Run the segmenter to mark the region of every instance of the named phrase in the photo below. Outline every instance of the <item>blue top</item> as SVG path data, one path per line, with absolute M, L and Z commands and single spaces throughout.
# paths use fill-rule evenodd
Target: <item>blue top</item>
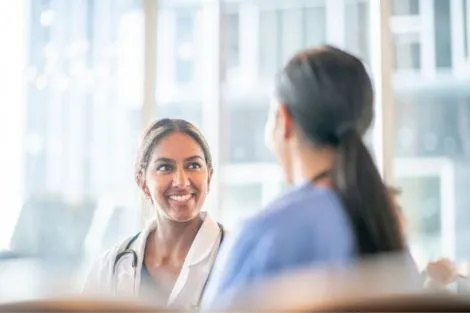
M 202 304 L 203 308 L 216 308 L 228 304 L 245 290 L 247 286 L 260 281 L 271 276 L 313 265 L 338 262 L 346 262 L 354 259 L 356 248 L 355 237 L 348 217 L 338 196 L 333 190 L 315 187 L 309 182 L 301 185 L 294 187 L 274 201 L 261 213 L 247 220 L 240 229 L 227 240 L 222 247 L 206 290 Z

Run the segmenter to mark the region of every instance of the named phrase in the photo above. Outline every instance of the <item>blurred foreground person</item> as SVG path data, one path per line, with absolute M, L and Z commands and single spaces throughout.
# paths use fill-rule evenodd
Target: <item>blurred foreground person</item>
M 156 212 L 156 219 L 140 233 L 118 244 L 103 256 L 92 269 L 85 287 L 85 292 L 97 295 L 107 295 L 123 297 L 132 297 L 137 296 L 161 304 L 186 308 L 197 307 L 224 234 L 222 226 L 210 218 L 206 213 L 201 211 L 208 193 L 213 169 L 211 156 L 208 145 L 199 130 L 187 121 L 174 119 L 163 119 L 153 123 L 145 132 L 136 163 L 135 178 L 146 199 L 151 203 Z
M 226 309 L 236 312 L 272 312 L 296 312 L 300 311 L 319 312 L 324 312 L 335 307 L 339 309 L 329 312 L 350 312 L 341 308 L 344 304 L 361 302 L 365 303 L 393 296 L 408 296 L 428 293 L 421 286 L 420 281 L 410 275 L 410 268 L 402 265 L 409 262 L 409 257 L 405 254 L 385 254 L 362 259 L 341 266 L 301 267 L 275 275 L 268 276 L 249 285 L 231 301 Z
M 275 99 L 266 129 L 267 141 L 281 165 L 286 181 L 292 185 L 290 189 L 274 201 L 261 213 L 249 219 L 225 246 L 219 256 L 203 302 L 204 308 L 217 308 L 226 306 L 242 294 L 247 287 L 271 277 L 294 270 L 316 266 L 347 265 L 358 259 L 385 253 L 400 253 L 406 251 L 399 220 L 391 199 L 371 156 L 361 139 L 373 121 L 373 91 L 371 81 L 362 62 L 355 57 L 339 49 L 329 46 L 299 52 L 288 62 L 277 79 Z

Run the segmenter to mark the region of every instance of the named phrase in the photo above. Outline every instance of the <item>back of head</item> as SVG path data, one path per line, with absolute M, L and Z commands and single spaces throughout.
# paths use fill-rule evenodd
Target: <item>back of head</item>
M 277 96 L 286 107 L 306 141 L 316 147 L 331 147 L 335 149 L 335 161 L 331 173 L 333 184 L 343 203 L 352 224 L 358 244 L 359 254 L 364 255 L 382 252 L 399 251 L 405 247 L 396 214 L 380 175 L 369 152 L 362 141 L 362 137 L 370 126 L 373 119 L 373 90 L 371 81 L 363 64 L 359 59 L 337 48 L 328 45 L 300 52 L 291 59 L 280 74 L 277 83 Z

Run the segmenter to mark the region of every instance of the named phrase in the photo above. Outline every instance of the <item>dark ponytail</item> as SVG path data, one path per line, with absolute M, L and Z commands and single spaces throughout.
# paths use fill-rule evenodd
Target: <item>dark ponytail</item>
M 349 217 L 356 236 L 359 255 L 365 255 L 383 252 L 396 252 L 404 250 L 404 241 L 396 209 L 368 150 L 362 141 L 362 137 L 370 126 L 373 119 L 373 92 L 372 83 L 363 64 L 359 59 L 340 49 L 328 45 L 314 49 L 301 51 L 290 60 L 278 77 L 277 86 L 277 96 L 286 107 L 307 141 L 316 148 L 331 147 L 336 150 L 336 159 L 331 172 L 333 183 Z
M 381 177 L 369 152 L 358 133 L 352 129 L 344 132 L 338 137 L 337 152 L 332 175 L 333 183 L 349 216 L 355 233 L 360 256 L 384 252 L 395 252 L 404 250 L 404 240 L 402 236 L 398 219 L 386 187 L 383 182 Z

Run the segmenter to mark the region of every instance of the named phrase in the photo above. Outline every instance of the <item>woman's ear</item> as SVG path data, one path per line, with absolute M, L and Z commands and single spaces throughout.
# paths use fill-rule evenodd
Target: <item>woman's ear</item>
M 284 140 L 285 139 L 291 137 L 293 130 L 293 122 L 292 117 L 286 105 L 282 103 L 279 107 L 277 116 L 277 121 L 281 134 L 280 134 Z
M 213 169 L 212 168 L 209 172 L 208 177 L 208 190 L 210 190 L 210 186 L 213 173 Z
M 142 171 L 139 171 L 135 176 L 136 183 L 144 194 L 145 198 L 150 198 L 150 194 L 147 187 Z

